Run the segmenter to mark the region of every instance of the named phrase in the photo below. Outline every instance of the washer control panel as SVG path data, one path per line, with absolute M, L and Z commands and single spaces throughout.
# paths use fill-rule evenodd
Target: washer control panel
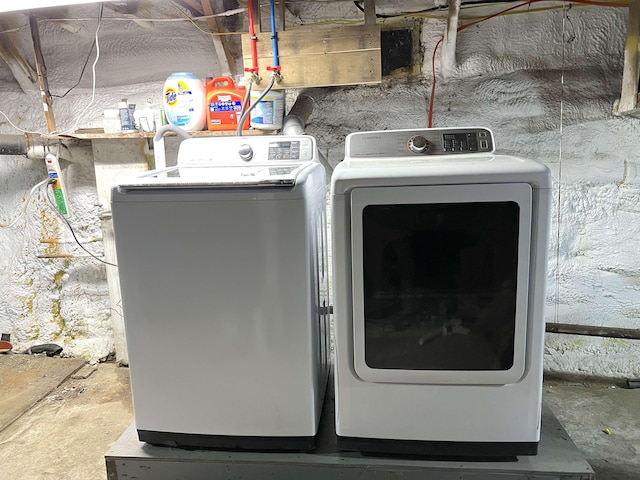
M 289 140 L 285 141 L 271 141 L 268 145 L 268 160 L 301 160 L 301 152 L 303 157 L 310 157 L 310 152 L 304 150 L 310 148 L 306 145 L 301 145 L 300 140 Z
M 347 137 L 347 157 L 356 158 L 413 157 L 417 156 L 491 153 L 495 151 L 492 132 L 487 128 L 455 128 L 408 130 L 397 130 L 353 133 Z
M 304 135 L 297 136 L 255 135 L 257 136 L 201 137 L 188 139 L 181 142 L 178 154 L 178 165 L 190 166 L 195 165 L 205 165 L 236 164 L 247 165 L 259 163 L 285 163 L 290 162 L 313 161 L 317 160 L 315 138 Z

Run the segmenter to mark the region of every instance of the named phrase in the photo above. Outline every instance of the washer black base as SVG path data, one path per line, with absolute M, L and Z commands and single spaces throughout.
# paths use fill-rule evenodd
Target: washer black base
M 186 449 L 204 449 L 238 451 L 242 450 L 251 451 L 277 452 L 294 451 L 311 451 L 315 449 L 317 436 L 297 437 L 268 437 L 246 436 L 230 436 L 195 434 L 151 431 L 138 429 L 138 436 L 140 441 L 159 446 L 176 447 Z
M 353 437 L 345 437 L 337 436 L 337 445 L 339 450 L 348 451 L 357 451 L 364 454 L 381 455 L 398 455 L 407 456 L 461 458 L 470 459 L 498 459 L 502 461 L 506 459 L 523 455 L 537 455 L 538 449 L 538 442 L 466 442 L 399 440 L 365 438 Z

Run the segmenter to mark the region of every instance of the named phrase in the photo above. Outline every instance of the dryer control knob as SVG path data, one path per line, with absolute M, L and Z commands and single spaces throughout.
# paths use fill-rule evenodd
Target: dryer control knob
M 253 155 L 253 150 L 251 146 L 247 144 L 242 144 L 238 150 L 238 154 L 242 160 L 246 161 L 250 161 L 252 159 Z
M 410 150 L 415 153 L 423 153 L 427 151 L 430 145 L 426 138 L 420 135 L 415 135 L 409 139 L 408 145 Z

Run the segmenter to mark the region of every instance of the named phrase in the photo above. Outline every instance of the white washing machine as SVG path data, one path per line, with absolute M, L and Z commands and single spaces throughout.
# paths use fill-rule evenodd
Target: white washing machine
M 112 189 L 112 208 L 129 357 L 135 421 L 140 440 L 153 444 L 226 449 L 293 450 L 314 448 L 328 375 L 328 278 L 325 206 L 325 169 L 318 163 L 315 140 L 311 137 L 256 136 L 252 137 L 216 137 L 188 139 L 180 144 L 177 167 L 151 171 L 122 183 Z
M 540 436 L 545 286 L 551 179 L 548 169 L 542 164 L 520 158 L 494 154 L 493 134 L 485 128 L 459 128 L 351 133 L 347 138 L 345 159 L 332 173 L 332 209 L 336 414 L 337 443 L 341 449 L 380 453 L 469 456 L 506 456 L 535 454 Z

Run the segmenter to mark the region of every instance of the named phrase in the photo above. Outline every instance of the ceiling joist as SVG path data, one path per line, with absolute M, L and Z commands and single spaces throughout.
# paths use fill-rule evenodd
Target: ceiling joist
M 23 91 L 26 93 L 30 93 L 37 88 L 37 74 L 31 66 L 22 56 L 16 47 L 16 43 L 12 40 L 11 33 L 0 35 L 0 56 L 5 62 Z M 6 26 L 0 21 L 0 29 L 5 30 Z
M 614 114 L 635 113 L 638 107 L 638 87 L 640 76 L 640 63 L 639 59 L 640 51 L 638 41 L 640 37 L 640 0 L 630 0 L 627 29 L 627 35 L 624 54 L 624 62 L 621 93 L 621 97 L 614 107 Z
M 204 13 L 201 2 L 198 0 L 180 0 L 179 4 L 180 3 L 181 3 L 187 7 L 192 13 L 199 16 L 203 16 L 205 14 Z
M 228 75 L 235 75 L 235 64 L 228 40 L 225 36 L 216 34 L 224 31 L 219 18 L 207 18 L 206 21 L 210 31 L 211 31 L 213 44 L 222 73 Z M 201 7 L 205 15 L 210 16 L 220 12 L 218 10 L 218 2 L 211 2 L 211 0 L 201 0 Z
M 30 15 L 29 19 L 36 60 L 36 66 L 38 81 L 40 89 L 45 117 L 47 125 L 48 133 L 52 133 L 57 129 L 53 110 L 51 94 L 49 90 L 47 72 L 41 48 L 41 44 L 37 18 L 33 15 Z
M 177 0 L 177 2 L 187 9 L 194 17 L 204 17 L 210 32 L 214 49 L 220 68 L 220 74 L 235 76 L 235 63 L 232 50 L 231 41 L 226 35 L 218 35 L 226 31 L 222 23 L 222 19 L 219 14 L 224 13 L 227 9 L 224 7 L 226 2 L 217 0 Z

